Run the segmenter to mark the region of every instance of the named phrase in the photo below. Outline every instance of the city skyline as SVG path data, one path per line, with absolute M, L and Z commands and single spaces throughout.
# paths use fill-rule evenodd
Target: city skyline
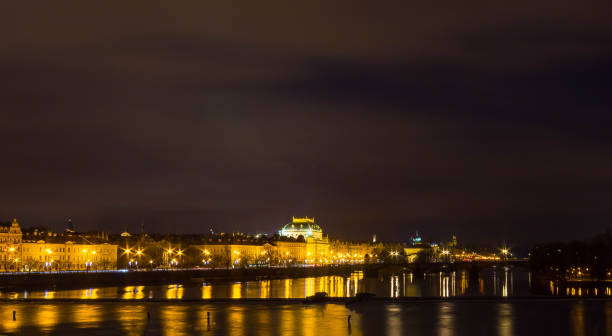
M 455 234 L 463 240 L 477 243 L 505 240 L 527 245 L 537 242 L 586 238 L 605 231 L 612 221 L 611 97 L 612 84 L 609 3 L 601 8 L 548 1 L 528 4 L 490 4 L 468 8 L 461 4 L 445 4 L 443 9 L 400 2 L 381 6 L 357 6 L 315 1 L 304 4 L 275 3 L 267 6 L 218 4 L 196 9 L 183 3 L 169 8 L 128 4 L 41 4 L 37 12 L 19 3 L 9 3 L 0 15 L 0 33 L 3 43 L 0 66 L 5 79 L 0 85 L 0 147 L 4 163 L 0 167 L 0 219 L 18 217 L 23 223 L 54 228 L 70 215 L 83 229 L 138 230 L 142 223 L 153 232 L 197 233 L 213 225 L 225 231 L 271 231 L 292 215 L 316 215 L 330 235 L 354 239 L 408 237 L 415 229 L 435 238 Z

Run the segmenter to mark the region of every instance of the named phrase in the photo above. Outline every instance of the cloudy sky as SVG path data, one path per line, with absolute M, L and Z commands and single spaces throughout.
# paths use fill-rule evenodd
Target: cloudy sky
M 375 233 L 383 240 L 407 240 L 416 229 L 427 239 L 445 239 L 455 233 L 460 241 L 525 243 L 588 237 L 612 226 L 612 8 L 609 2 L 575 2 L 569 6 L 557 1 L 520 2 L 431 2 L 420 6 L 404 1 L 362 4 L 338 1 L 273 2 L 269 1 L 202 6 L 185 2 L 73 3 L 6 3 L 0 15 L 0 155 L 0 221 L 18 217 L 23 226 L 46 226 L 60 231 L 70 215 L 79 230 L 139 231 L 141 224 L 152 232 L 204 232 L 212 225 L 219 231 L 274 232 L 293 216 L 314 216 L 330 236 L 365 240 Z

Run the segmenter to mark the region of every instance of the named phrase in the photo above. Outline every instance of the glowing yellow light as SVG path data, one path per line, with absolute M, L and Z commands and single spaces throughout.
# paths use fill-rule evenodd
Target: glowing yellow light
M 50 249 L 46 249 L 46 251 L 49 255 L 50 254 L 52 253 Z
M 307 255 L 310 256 L 312 254 L 309 252 L 307 252 Z
M 13 252 L 14 250 L 15 252 L 15 248 L 11 247 L 10 249 L 9 247 L 9 251 Z
M 85 253 L 88 251 L 85 249 L 83 249 L 82 252 Z M 130 250 L 126 251 L 129 252 L 129 251 Z
M 96 251 L 92 251 L 92 254 L 96 254 Z

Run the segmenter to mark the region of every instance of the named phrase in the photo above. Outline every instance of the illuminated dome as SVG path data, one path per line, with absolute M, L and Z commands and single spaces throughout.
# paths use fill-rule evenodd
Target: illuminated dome
M 297 238 L 300 236 L 307 238 L 322 239 L 322 230 L 320 226 L 316 224 L 314 218 L 307 218 L 309 217 L 300 218 L 292 217 L 292 222 L 285 225 L 279 232 L 281 236 Z

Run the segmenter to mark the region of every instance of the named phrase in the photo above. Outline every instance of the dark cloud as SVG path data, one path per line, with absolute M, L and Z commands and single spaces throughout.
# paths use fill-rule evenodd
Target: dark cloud
M 364 239 L 375 233 L 384 239 L 406 239 L 416 228 L 434 240 L 456 233 L 462 240 L 498 242 L 505 239 L 519 243 L 586 236 L 604 229 L 612 218 L 609 203 L 612 184 L 610 148 L 611 35 L 608 4 L 491 4 L 423 6 L 402 2 L 365 6 L 313 1 L 302 5 L 283 3 L 209 7 L 99 4 L 41 5 L 34 10 L 14 3 L 0 14 L 3 48 L 0 58 L 0 108 L 2 166 L 0 170 L 0 218 L 20 217 L 24 225 L 48 225 L 59 230 L 65 217 L 72 216 L 82 229 L 139 230 L 141 224 L 153 231 L 204 232 L 212 225 L 222 231 L 275 231 L 293 215 L 314 215 L 332 236 Z

